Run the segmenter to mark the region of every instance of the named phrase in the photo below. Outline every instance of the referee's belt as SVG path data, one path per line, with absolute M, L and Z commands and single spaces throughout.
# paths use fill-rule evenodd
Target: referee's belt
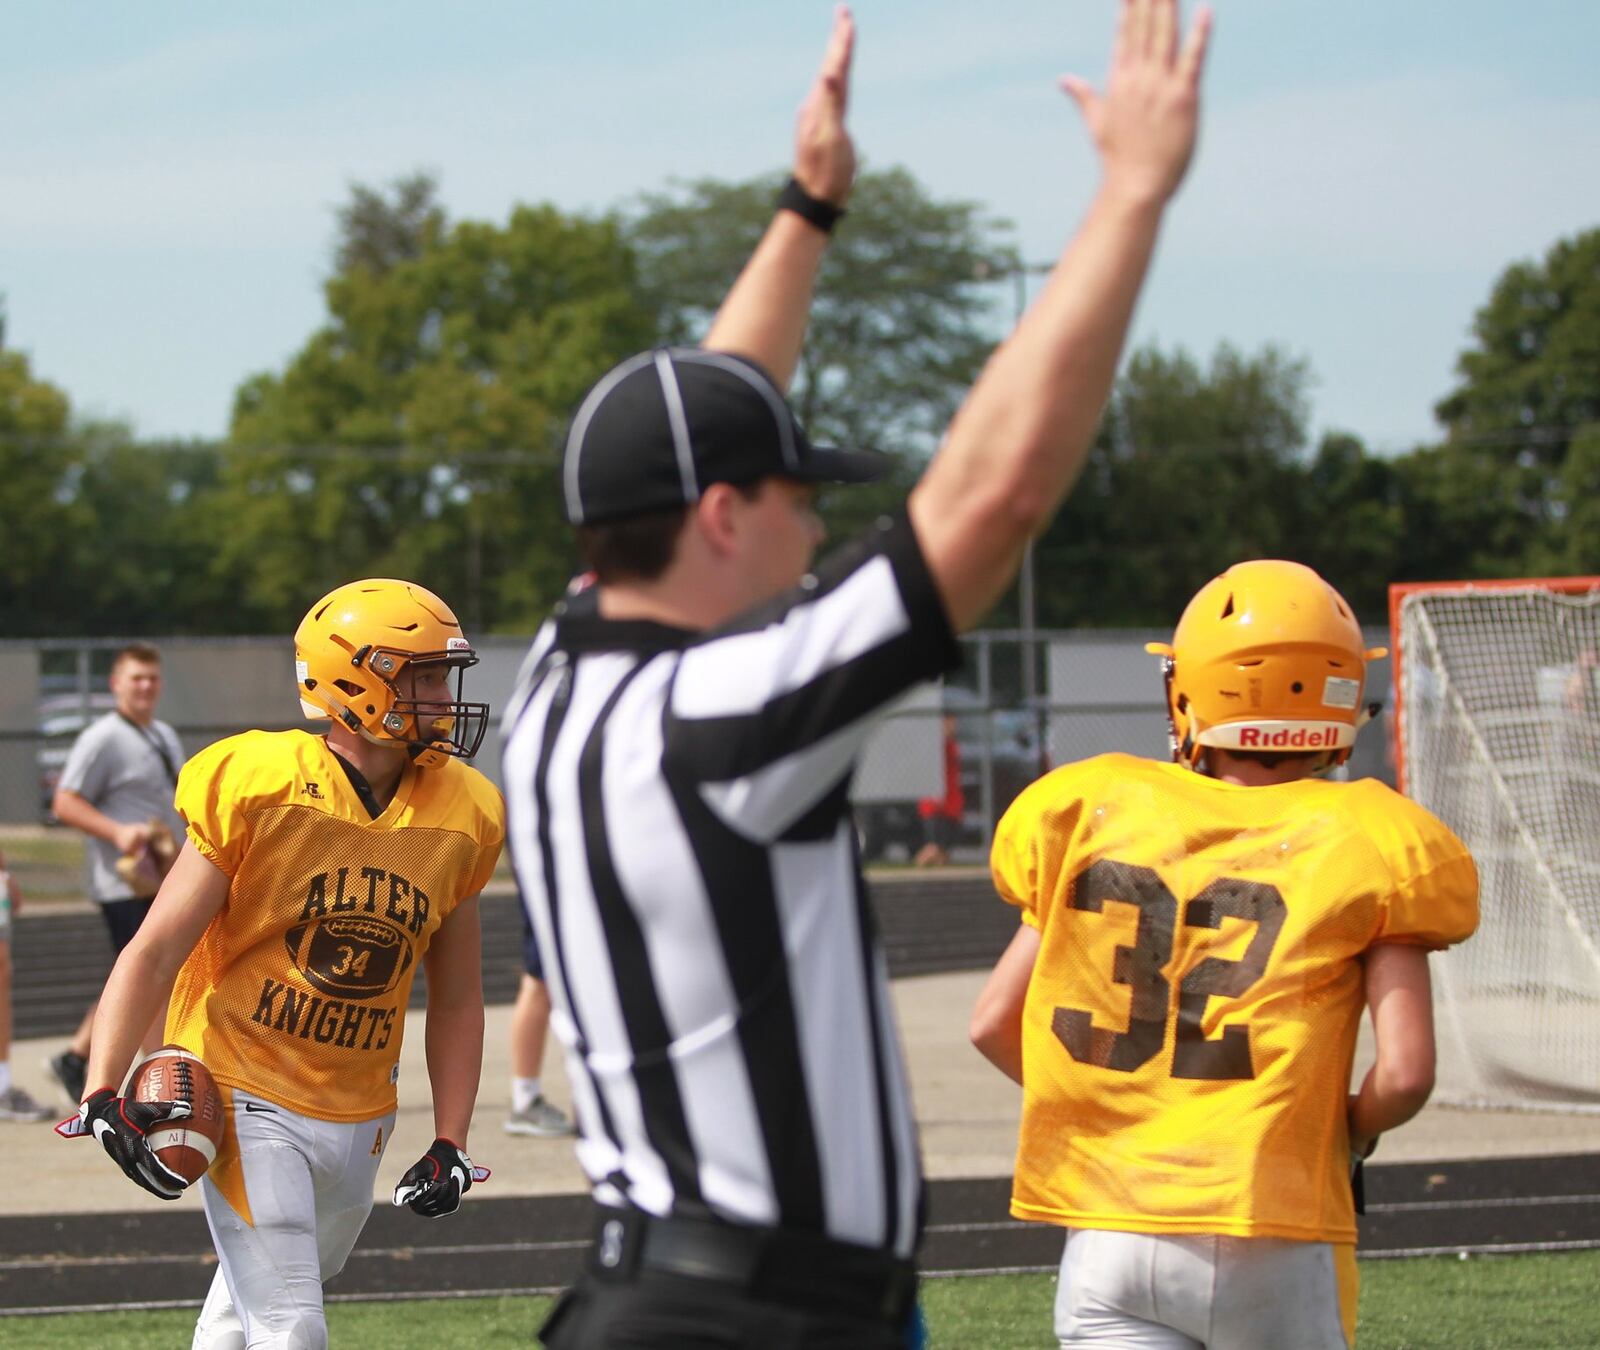
M 739 1291 L 750 1297 L 813 1311 L 836 1311 L 899 1326 L 910 1317 L 917 1293 L 914 1263 L 885 1252 L 794 1229 L 735 1225 L 705 1218 L 651 1216 L 639 1210 L 598 1206 L 590 1267 L 600 1279 L 624 1279 L 644 1270 L 701 1280 Z

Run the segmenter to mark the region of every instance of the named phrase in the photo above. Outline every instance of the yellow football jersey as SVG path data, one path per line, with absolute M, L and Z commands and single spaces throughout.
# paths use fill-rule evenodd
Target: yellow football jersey
M 998 890 L 1041 935 L 1023 1016 L 1024 1104 L 1012 1204 L 1015 1216 L 1078 1226 L 1161 1233 L 1214 1233 L 1353 1243 L 1356 1231 L 1348 1172 L 1347 1094 L 1364 994 L 1362 952 L 1378 942 L 1403 942 L 1438 948 L 1465 939 L 1477 924 L 1477 877 L 1466 847 L 1434 816 L 1372 779 L 1348 784 L 1311 779 L 1260 788 L 1224 784 L 1177 765 L 1107 754 L 1053 771 L 1021 793 L 997 827 L 991 867 Z
M 326 741 L 305 731 L 246 733 L 217 742 L 187 762 L 179 778 L 175 802 L 195 846 L 231 879 L 227 900 L 177 975 L 166 1026 L 166 1039 L 197 1053 L 220 1083 L 242 1088 L 311 1117 L 335 1121 L 365 1120 L 393 1110 L 407 997 L 431 938 L 459 902 L 480 892 L 494 870 L 504 837 L 504 811 L 499 792 L 481 773 L 457 761 L 424 771 L 408 764 L 386 811 L 371 819 Z

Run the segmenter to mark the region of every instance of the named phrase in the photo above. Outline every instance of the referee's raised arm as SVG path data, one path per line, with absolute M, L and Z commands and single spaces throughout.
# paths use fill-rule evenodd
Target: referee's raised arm
M 854 181 L 857 155 L 845 122 L 855 35 L 851 12 L 841 5 L 820 69 L 797 117 L 792 177 L 771 224 L 722 304 L 702 345 L 707 349 L 737 354 L 758 362 L 782 390 L 788 391 L 801 351 L 817 274 L 833 225 L 844 212 Z
M 952 423 L 945 444 L 910 497 L 909 515 L 956 629 L 970 629 L 1013 580 L 1027 542 L 1045 527 L 1083 466 L 1103 409 L 1164 211 L 1188 167 L 1197 134 L 1200 82 L 1212 15 L 1202 6 L 1180 46 L 1175 0 L 1126 0 L 1104 94 L 1074 76 L 1061 83 L 1078 104 L 1101 157 L 1102 181 L 1086 218 L 1056 265 L 1037 300 L 995 353 Z

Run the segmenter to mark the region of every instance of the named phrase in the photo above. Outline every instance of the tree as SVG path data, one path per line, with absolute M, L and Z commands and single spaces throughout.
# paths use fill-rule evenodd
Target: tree
M 60 595 L 59 581 L 68 574 L 71 543 L 87 523 L 83 512 L 71 501 L 82 461 L 82 449 L 69 435 L 70 406 L 67 396 L 55 386 L 34 376 L 26 354 L 0 349 L 0 515 L 5 537 L 0 553 L 0 630 L 9 636 L 44 635 L 70 630 L 77 622 Z
M 1041 621 L 1050 626 L 1170 625 L 1197 587 L 1241 557 L 1295 557 L 1307 542 L 1302 532 L 1307 365 L 1270 346 L 1250 358 L 1223 343 L 1205 369 L 1181 349 L 1169 355 L 1152 346 L 1134 353 L 1115 388 L 1083 477 L 1036 548 L 1039 606 Z
M 1581 528 L 1593 520 L 1584 492 L 1592 480 L 1592 429 L 1600 425 L 1600 229 L 1592 229 L 1554 244 L 1541 262 L 1516 262 L 1503 273 L 1474 319 L 1472 344 L 1457 359 L 1458 385 L 1435 409 L 1448 434 L 1444 445 L 1428 451 L 1413 469 L 1424 515 L 1448 518 L 1462 550 L 1441 560 L 1456 565 L 1450 576 L 1501 576 L 1596 567 L 1600 546 Z M 1576 463 L 1567 462 L 1582 447 Z
M 613 363 L 652 340 L 654 315 L 637 299 L 631 254 L 614 219 L 570 217 L 546 206 L 517 208 L 505 226 L 464 222 L 434 238 L 423 228 L 415 257 L 398 247 L 375 250 L 347 235 L 338 254 L 351 263 L 326 283 L 329 319 L 280 375 L 261 374 L 244 383 L 235 398 L 225 488 L 233 524 L 223 558 L 244 570 L 253 594 L 278 627 L 294 622 L 314 594 L 357 576 L 383 573 L 417 578 L 447 596 L 471 627 L 529 626 L 559 593 L 572 567 L 557 470 L 560 434 L 583 392 Z M 426 194 L 395 202 L 395 215 L 433 219 Z M 371 224 L 370 202 L 340 218 Z
M 1382 623 L 1387 612 L 1387 589 L 1403 554 L 1407 534 L 1405 514 L 1395 463 L 1368 453 L 1360 439 L 1347 433 L 1332 432 L 1325 434 L 1307 467 L 1302 496 L 1302 517 L 1295 530 L 1297 541 L 1291 555 L 1317 570 L 1341 592 L 1365 623 Z
M 442 239 L 448 226 L 445 211 L 437 200 L 437 179 L 429 173 L 419 171 L 393 181 L 390 197 L 364 184 L 351 184 L 350 199 L 337 210 L 339 229 L 334 265 L 336 275 L 362 269 L 380 277 L 399 265 L 419 258 Z
M 93 526 L 78 533 L 72 542 L 71 565 L 59 582 L 61 592 L 70 596 L 71 632 L 134 635 L 246 633 L 264 631 L 266 615 L 252 603 L 235 567 L 223 562 L 223 543 L 232 523 L 216 499 L 223 463 L 218 445 L 202 442 L 137 442 L 121 424 L 98 424 L 78 429 L 83 452 L 72 506 Z
M 1542 263 L 1518 262 L 1504 271 L 1473 323 L 1474 343 L 1457 358 L 1460 385 L 1435 407 L 1451 441 L 1497 447 L 1514 455 L 1524 451 L 1546 466 L 1559 467 L 1575 430 L 1600 420 L 1600 231 L 1598 227 L 1554 244 Z
M 817 441 L 881 449 L 921 460 L 930 452 L 994 344 L 993 295 L 984 282 L 1013 273 L 1017 261 L 1006 224 L 986 217 L 976 202 L 934 200 L 905 169 L 862 173 L 821 268 L 804 350 L 790 397 L 803 424 Z M 646 196 L 627 223 L 627 238 L 638 255 L 640 283 L 646 299 L 661 315 L 663 341 L 695 343 L 771 219 L 781 174 L 735 183 L 704 180 Z

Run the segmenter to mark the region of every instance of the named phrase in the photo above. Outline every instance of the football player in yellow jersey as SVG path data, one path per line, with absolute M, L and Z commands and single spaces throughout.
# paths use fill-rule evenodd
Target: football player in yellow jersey
M 1438 819 L 1374 780 L 1335 783 L 1320 774 L 1346 760 L 1361 722 L 1367 650 L 1349 605 L 1313 570 L 1285 561 L 1239 563 L 1201 589 L 1186 608 L 1171 643 L 1148 648 L 1164 658 L 1175 764 L 1108 754 L 1049 773 L 1020 794 L 997 827 L 991 869 L 1001 897 L 1020 908 L 1022 925 L 980 994 L 971 1030 L 979 1050 L 1024 1088 L 1012 1214 L 1068 1228 L 1054 1317 L 1061 1346 L 1108 1344 L 1164 1350 L 1316 1350 L 1353 1345 L 1356 1290 L 1351 1162 L 1422 1108 L 1433 1086 L 1434 1046 L 1427 952 L 1465 939 L 1477 924 L 1477 872 L 1464 846 Z M 1377 1060 L 1354 1095 L 1348 1092 L 1362 1007 L 1371 1011 Z
M 166 1039 L 198 1054 L 220 1085 L 227 1107 L 227 1134 L 201 1187 L 220 1265 L 194 1335 L 195 1347 L 326 1346 L 321 1283 L 341 1269 L 370 1211 L 374 1180 L 395 1119 L 398 1061 L 407 1001 L 419 964 L 427 970 L 426 1055 L 437 1139 L 397 1186 L 393 1200 L 429 1217 L 453 1211 L 472 1182 L 487 1177 L 463 1152 L 480 1076 L 483 1022 L 477 895 L 492 874 L 504 838 L 503 804 L 493 784 L 461 761 L 476 752 L 489 708 L 461 700 L 462 673 L 478 660 L 448 605 L 413 582 L 377 578 L 341 586 L 314 605 L 295 635 L 297 690 L 307 716 L 331 721 L 327 731 L 250 732 L 215 743 L 187 762 L 176 791 L 188 838 L 137 937 L 117 961 L 100 1003 L 79 1126 L 96 1135 L 133 1181 L 168 1199 L 181 1188 L 145 1144 L 144 1133 L 168 1108 L 117 1097 L 143 1027 L 167 1004 Z

